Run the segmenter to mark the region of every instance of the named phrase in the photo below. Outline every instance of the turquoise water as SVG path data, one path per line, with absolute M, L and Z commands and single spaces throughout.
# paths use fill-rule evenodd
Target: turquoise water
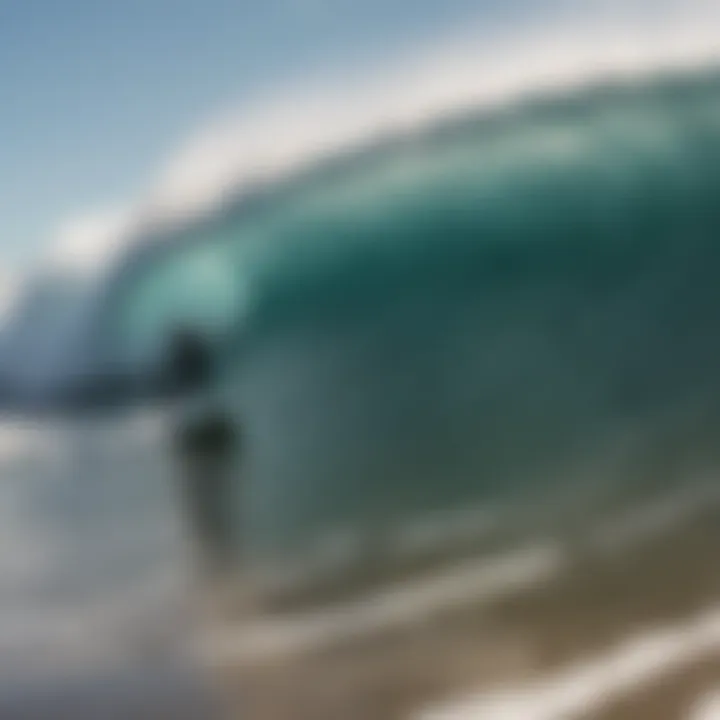
M 720 290 L 719 285 L 720 75 L 710 72 L 591 89 L 567 97 L 539 98 L 489 114 L 451 119 L 424 133 L 393 140 L 329 163 L 242 203 L 216 224 L 193 232 L 224 241 L 223 250 L 241 259 L 238 280 L 245 302 L 238 340 L 241 350 L 228 356 L 231 375 L 242 366 L 241 415 L 249 433 L 253 530 L 268 543 L 296 548 L 319 528 L 376 522 L 391 525 L 405 518 L 471 504 L 551 504 L 589 475 L 612 489 L 681 480 L 689 468 L 711 462 L 718 416 Z

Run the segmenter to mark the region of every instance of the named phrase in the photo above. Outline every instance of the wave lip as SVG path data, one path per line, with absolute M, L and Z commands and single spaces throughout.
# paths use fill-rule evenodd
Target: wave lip
M 568 13 L 562 6 L 532 21 L 490 38 L 483 23 L 468 23 L 470 28 L 429 46 L 420 47 L 384 65 L 381 72 L 362 72 L 278 89 L 233 112 L 219 115 L 181 146 L 157 173 L 146 190 L 124 207 L 85 213 L 61 227 L 44 262 L 71 272 L 85 272 L 115 256 L 118 248 L 134 246 L 142 237 L 160 230 L 181 230 L 199 218 L 210 215 L 230 196 L 239 197 L 261 186 L 275 183 L 326 158 L 336 156 L 389 136 L 409 137 L 427 124 L 470 108 L 492 108 L 527 96 L 577 88 L 614 77 L 643 76 L 661 71 L 706 67 L 720 58 L 720 9 L 715 1 L 669 2 L 649 13 L 642 3 L 591 3 L 581 12 Z

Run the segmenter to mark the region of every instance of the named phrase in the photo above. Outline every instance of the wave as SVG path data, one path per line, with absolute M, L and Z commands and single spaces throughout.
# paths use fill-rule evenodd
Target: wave
M 87 212 L 59 228 L 45 261 L 66 271 L 87 272 L 116 258 L 117 251 L 132 245 L 150 231 L 182 227 L 202 215 L 212 214 L 226 198 L 252 192 L 258 184 L 272 184 L 327 158 L 359 148 L 379 137 L 410 135 L 441 118 L 469 108 L 493 108 L 529 95 L 580 88 L 602 80 L 644 76 L 660 71 L 702 67 L 719 61 L 716 0 L 665 0 L 649 14 L 642 0 L 622 3 L 592 1 L 571 12 L 561 3 L 544 8 L 541 15 L 528 8 L 509 25 L 487 23 L 487 17 L 472 18 L 446 36 L 394 51 L 360 67 L 330 70 L 317 77 L 303 77 L 299 83 L 266 88 L 228 112 L 217 112 L 171 154 L 168 160 L 134 200 Z
M 718 175 L 718 128 L 720 121 L 720 75 L 712 72 L 634 85 L 610 85 L 579 94 L 510 107 L 496 114 L 461 117 L 421 135 L 386 143 L 376 148 L 331 162 L 243 203 L 216 230 L 232 235 L 257 296 L 250 299 L 265 313 L 297 310 L 314 298 L 313 311 L 339 306 L 357 289 L 364 302 L 412 286 L 427 289 L 438 284 L 483 286 L 488 294 L 504 286 L 508 273 L 523 281 L 547 272 L 558 278 L 574 276 L 576 282 L 591 275 L 598 292 L 603 284 L 618 282 L 650 252 L 691 254 L 691 248 L 712 250 L 711 233 L 717 220 L 714 206 Z
M 385 513 L 451 507 L 460 502 L 548 496 L 548 482 L 564 487 L 592 475 L 608 492 L 663 482 L 717 461 L 714 443 L 720 412 L 713 401 L 718 389 L 720 303 L 717 193 L 720 186 L 720 73 L 705 69 L 530 100 L 492 112 L 468 113 L 416 134 L 336 158 L 230 205 L 210 223 L 198 223 L 174 238 L 232 254 L 247 303 L 237 324 L 243 367 L 240 405 L 254 440 L 256 472 L 262 479 L 254 520 L 288 536 L 326 517 L 339 521 L 383 495 Z M 273 498 L 287 491 L 288 517 L 277 517 Z

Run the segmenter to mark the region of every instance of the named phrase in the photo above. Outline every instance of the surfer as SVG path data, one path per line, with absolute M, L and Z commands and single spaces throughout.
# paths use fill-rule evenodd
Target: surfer
M 181 399 L 174 431 L 174 453 L 179 463 L 182 480 L 181 490 L 190 531 L 199 548 L 204 569 L 214 574 L 229 570 L 233 547 L 232 521 L 230 511 L 230 492 L 232 484 L 232 467 L 236 454 L 240 451 L 238 434 L 231 419 L 209 399 L 214 370 L 211 350 L 202 335 L 189 328 L 182 327 L 177 329 L 171 339 L 169 351 L 169 368 L 173 394 Z

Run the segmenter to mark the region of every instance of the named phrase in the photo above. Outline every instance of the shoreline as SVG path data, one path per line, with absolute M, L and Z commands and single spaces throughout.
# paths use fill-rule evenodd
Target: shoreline
M 532 682 L 602 652 L 647 628 L 676 625 L 720 600 L 720 575 L 717 571 L 717 549 L 720 545 L 720 510 L 710 505 L 697 516 L 691 513 L 676 527 L 621 551 L 586 558 L 556 576 L 518 593 L 478 604 L 471 602 L 401 628 L 359 638 L 333 648 L 310 651 L 293 661 L 241 666 L 229 663 L 220 671 L 235 708 L 243 708 L 243 718 L 310 720 L 393 720 L 412 717 L 424 708 L 471 692 Z M 720 678 L 712 663 L 700 662 L 697 671 L 688 678 L 682 673 L 666 689 L 668 694 L 682 694 L 697 674 Z M 650 704 L 639 687 L 635 704 Z M 635 715 L 636 720 L 656 720 L 653 715 Z M 632 703 L 632 699 L 618 698 L 618 713 L 624 703 Z M 249 695 L 253 695 L 258 707 L 249 709 Z M 614 715 L 598 714 L 598 720 L 609 720 Z M 251 689 L 241 702 L 244 687 Z

